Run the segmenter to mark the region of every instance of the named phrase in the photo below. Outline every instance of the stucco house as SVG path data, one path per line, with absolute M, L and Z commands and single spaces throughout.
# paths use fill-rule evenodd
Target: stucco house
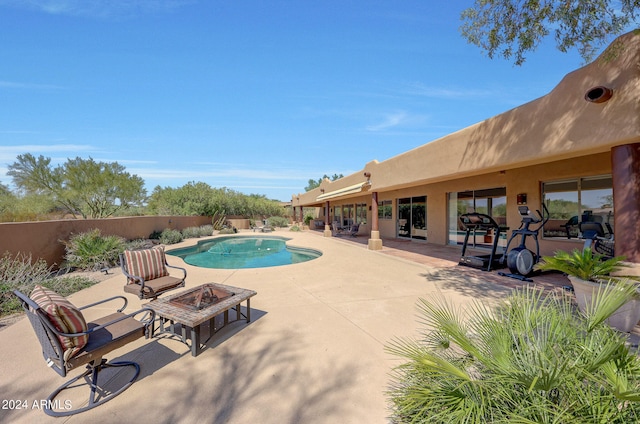
M 302 208 L 317 207 L 325 227 L 325 235 L 331 236 L 331 223 L 360 223 L 359 235 L 369 237 L 369 249 L 381 249 L 383 238 L 404 238 L 419 242 L 459 245 L 461 241 L 460 214 L 472 211 L 488 214 L 502 225 L 514 230 L 521 222 L 518 207 L 525 205 L 534 211 L 544 203 L 552 215 L 540 239 L 541 254 L 550 254 L 557 249 L 568 250 L 581 246 L 579 222 L 598 221 L 609 232 L 615 233 L 615 253 L 640 263 L 640 30 L 618 37 L 596 61 L 566 75 L 552 91 L 540 98 L 381 162 L 373 160 L 365 164 L 362 170 L 335 181 L 324 180 L 316 189 L 291 196 L 295 219 L 302 221 Z M 481 248 L 486 239 L 485 235 L 472 242 Z M 506 244 L 506 232 L 499 244 Z

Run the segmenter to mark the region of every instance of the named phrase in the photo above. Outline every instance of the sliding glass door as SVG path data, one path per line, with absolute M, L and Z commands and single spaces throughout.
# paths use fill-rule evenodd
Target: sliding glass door
M 403 238 L 425 240 L 427 239 L 427 213 L 426 204 L 427 200 L 426 196 L 418 196 L 398 199 L 398 208 L 397 233 L 398 237 Z
M 459 219 L 462 214 L 474 212 L 491 216 L 501 227 L 506 226 L 506 188 L 501 187 L 488 189 L 448 193 L 449 231 L 449 243 L 454 245 L 463 243 L 465 233 Z M 491 247 L 493 234 L 487 232 L 477 230 L 470 235 L 469 244 L 476 247 Z M 506 243 L 506 233 L 502 233 L 499 242 L 499 246 L 504 246 Z

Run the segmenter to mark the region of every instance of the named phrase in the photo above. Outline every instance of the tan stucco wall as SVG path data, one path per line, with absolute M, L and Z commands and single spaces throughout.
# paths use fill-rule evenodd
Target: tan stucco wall
M 448 235 L 447 193 L 496 187 L 507 187 L 507 224 L 512 230 L 519 226 L 516 195 L 527 192 L 529 208 L 538 209 L 541 201 L 540 182 L 566 178 L 612 174 L 611 148 L 640 141 L 640 33 L 628 33 L 612 43 L 623 47 L 615 58 L 604 55 L 592 63 L 569 74 L 547 95 L 497 116 L 423 145 L 382 162 L 371 160 L 362 170 L 337 181 L 324 180 L 317 189 L 292 196 L 292 207 L 324 204 L 315 199 L 322 193 L 329 193 L 368 180 L 371 184 L 361 193 L 331 199 L 331 206 L 365 201 L 371 206 L 371 192 L 378 192 L 378 201 L 393 200 L 393 220 L 379 220 L 380 236 L 396 237 L 396 198 L 427 195 L 427 214 L 428 242 L 446 244 Z M 585 93 L 596 86 L 603 86 L 613 89 L 613 95 L 605 104 L 585 101 Z M 549 254 L 558 249 L 569 250 L 581 243 L 574 240 L 541 240 L 541 253 Z
M 322 192 L 331 192 L 366 180 L 364 172 L 371 173 L 369 191 L 385 192 L 390 190 L 513 169 L 570 158 L 578 158 L 589 154 L 609 152 L 612 147 L 640 141 L 640 34 L 630 33 L 619 38 L 615 43 L 621 43 L 624 47 L 614 59 L 599 58 L 592 63 L 569 74 L 547 95 L 497 116 L 423 145 L 397 156 L 381 162 L 374 160 L 367 163 L 363 170 L 336 181 L 324 180 L 318 188 L 306 193 L 300 193 L 292 197 L 293 206 L 309 206 L 319 203 L 315 200 Z M 599 104 L 588 102 L 584 99 L 585 93 L 594 86 L 605 86 L 614 89 L 613 97 L 605 103 Z
M 101 219 L 78 219 L 17 223 L 0 223 L 0 254 L 7 252 L 13 254 L 22 253 L 31 254 L 33 259 L 40 258 L 46 260 L 49 265 L 61 264 L 65 254 L 63 241 L 68 240 L 71 235 L 88 231 L 96 228 L 100 229 L 103 235 L 119 235 L 129 240 L 141 238 L 148 238 L 151 233 L 168 229 L 181 230 L 188 227 L 211 224 L 211 217 L 195 216 L 145 216 L 143 217 L 125 217 Z
M 516 196 L 521 193 L 527 194 L 527 204 L 532 210 L 539 209 L 541 204 L 541 183 L 546 182 L 588 176 L 611 174 L 611 156 L 609 152 L 605 152 L 582 157 L 557 161 L 499 172 L 493 172 L 478 176 L 455 179 L 429 184 L 424 184 L 402 189 L 386 191 L 378 194 L 378 201 L 392 200 L 392 220 L 379 220 L 379 230 L 382 238 L 396 238 L 397 199 L 416 196 L 427 196 L 427 230 L 428 242 L 444 245 L 448 243 L 448 222 L 447 193 L 501 187 L 506 187 L 508 208 L 506 225 L 512 230 L 518 228 L 521 219 L 516 208 Z M 575 239 L 569 240 L 545 240 L 540 238 L 541 254 L 551 254 L 556 250 L 570 250 L 581 245 L 584 241 Z M 368 210 L 372 199 L 370 192 L 354 197 L 331 202 L 331 208 L 349 204 L 366 203 Z M 371 210 L 368 211 L 367 225 L 362 226 L 360 233 L 365 234 L 371 230 Z

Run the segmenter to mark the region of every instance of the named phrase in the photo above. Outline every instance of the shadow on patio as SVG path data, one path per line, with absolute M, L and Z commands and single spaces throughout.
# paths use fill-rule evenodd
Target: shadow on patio
M 392 256 L 413 262 L 429 266 L 438 269 L 424 274 L 425 278 L 432 280 L 436 279 L 446 282 L 448 288 L 455 288 L 459 291 L 473 295 L 481 292 L 485 294 L 491 285 L 490 283 L 497 284 L 508 289 L 534 284 L 548 290 L 562 290 L 563 286 L 570 285 L 568 278 L 561 273 L 546 273 L 532 276 L 533 283 L 525 282 L 515 279 L 498 275 L 498 271 L 508 272 L 508 268 L 487 272 L 473 268 L 458 265 L 461 253 L 461 246 L 444 246 L 415 241 L 392 238 L 384 238 L 383 243 L 383 248 L 380 253 Z M 357 237 L 341 236 L 333 238 L 340 241 L 358 245 L 367 248 L 368 240 L 368 235 L 362 235 Z M 471 281 L 473 285 L 458 283 L 460 281 Z M 311 232 L 323 236 L 322 232 L 312 231 Z M 473 249 L 469 249 L 470 254 Z M 478 252 L 482 254 L 487 252 Z

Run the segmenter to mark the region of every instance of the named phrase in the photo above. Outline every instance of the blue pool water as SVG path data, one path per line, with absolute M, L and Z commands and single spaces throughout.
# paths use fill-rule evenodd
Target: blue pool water
M 209 268 L 234 269 L 270 267 L 299 263 L 314 259 L 322 255 L 320 251 L 309 249 L 286 246 L 287 238 L 273 236 L 251 237 L 236 237 L 232 236 L 200 241 L 194 246 L 183 248 L 168 250 L 167 254 L 180 257 L 187 263 L 194 266 Z

